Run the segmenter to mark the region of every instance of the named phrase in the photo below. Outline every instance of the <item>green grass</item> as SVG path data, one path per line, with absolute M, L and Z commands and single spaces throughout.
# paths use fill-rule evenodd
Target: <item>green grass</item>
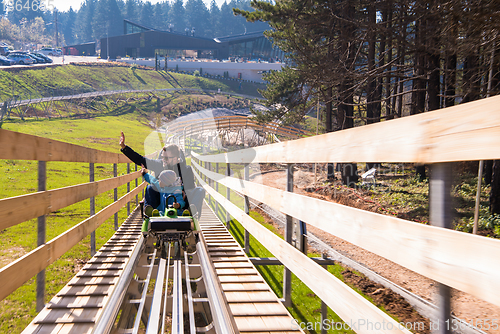
M 108 90 L 141 89 L 190 88 L 194 89 L 219 90 L 226 92 L 240 93 L 260 97 L 258 90 L 266 87 L 262 84 L 244 82 L 240 91 L 238 81 L 199 77 L 192 75 L 161 71 L 155 71 L 150 68 L 136 68 L 120 64 L 100 63 L 91 64 L 78 64 L 35 68 L 27 70 L 9 69 L 0 71 L 0 102 L 15 96 L 21 99 L 33 98 L 57 95 L 69 95 L 87 92 Z
M 321 322 L 321 301 L 319 297 L 292 273 L 292 305 L 287 309 L 292 316 L 306 332 L 313 333 L 320 333 L 321 329 L 319 325 Z M 257 266 L 258 270 L 272 290 L 279 298 L 283 298 L 283 278 L 284 266 Z M 250 235 L 249 244 L 249 257 L 274 257 L 260 242 Z M 345 330 L 347 323 L 341 330 L 337 330 L 333 327 L 338 323 L 338 329 L 344 322 L 329 308 L 327 308 L 328 316 L 328 323 L 330 328 L 326 327 L 329 333 L 355 333 L 351 330 Z M 240 246 L 244 248 L 244 235 L 245 231 L 242 225 L 237 221 L 232 219 L 229 223 L 231 233 Z M 282 233 L 273 225 L 266 223 L 265 219 L 256 211 L 250 211 L 250 216 L 269 230 L 283 239 Z M 346 269 L 338 264 L 328 266 L 327 270 L 340 280 L 345 282 L 342 272 Z M 231 202 L 235 204 L 241 209 L 243 209 L 243 198 L 232 191 L 231 192 Z M 222 221 L 226 221 L 226 213 L 219 204 L 216 214 Z M 368 296 L 363 294 L 357 287 L 350 286 L 357 292 L 372 303 L 374 301 Z M 225 196 L 226 192 L 226 187 L 219 185 L 218 192 Z M 320 257 L 318 253 L 309 252 L 308 257 Z M 209 201 L 210 206 L 215 210 L 215 202 Z M 397 317 L 388 314 L 394 319 L 398 321 Z M 378 307 L 383 311 L 389 313 L 382 307 Z M 316 325 L 316 328 L 310 327 Z
M 5 129 L 36 135 L 106 151 L 119 152 L 118 141 L 121 129 L 126 133 L 126 142 L 140 153 L 144 152 L 144 141 L 152 130 L 142 122 L 138 121 L 139 116 L 136 112 L 118 118 L 111 116 L 82 120 L 52 119 L 8 122 L 3 124 Z M 35 279 L 33 278 L 0 303 L 0 332 L 20 333 L 29 323 L 36 314 Z M 0 189 L 0 198 L 5 198 L 35 192 L 37 188 L 37 161 L 0 160 L 0 182 L 5 185 Z M 87 237 L 46 269 L 46 301 L 50 300 L 79 270 L 78 264 L 90 260 L 90 237 Z M 3 266 L 36 248 L 36 235 L 37 223 L 34 219 L 0 231 L 1 240 L 0 247 L 0 265 Z M 81 163 L 47 162 L 47 189 L 52 189 L 89 182 L 89 165 Z M 88 217 L 89 213 L 89 200 L 85 200 L 47 215 L 47 242 Z M 96 243 L 98 249 L 114 234 L 114 218 L 110 218 L 96 230 Z M 95 164 L 95 181 L 113 176 L 113 164 Z M 113 190 L 96 197 L 96 213 L 113 202 Z M 127 215 L 127 211 L 124 207 L 118 214 L 119 223 L 123 222 Z M 126 174 L 126 165 L 121 163 L 118 167 L 118 175 Z M 123 196 L 126 192 L 126 185 L 118 187 L 118 197 Z M 135 187 L 135 182 L 131 182 L 131 188 Z M 131 169 L 136 170 L 132 164 Z

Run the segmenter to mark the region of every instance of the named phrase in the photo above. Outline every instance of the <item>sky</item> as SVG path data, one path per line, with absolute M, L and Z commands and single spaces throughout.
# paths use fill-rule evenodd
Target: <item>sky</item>
M 70 6 L 71 8 L 72 6 L 75 11 L 79 9 L 81 4 L 85 0 L 46 0 L 55 5 L 54 6 L 60 11 L 65 11 L 69 10 Z M 216 4 L 217 3 L 219 7 L 223 4 L 225 0 L 216 0 Z M 211 1 L 212 0 L 203 0 L 208 8 L 209 8 Z M 154 4 L 158 2 L 162 2 L 166 0 L 150 0 L 151 3 Z M 231 0 L 226 1 L 229 3 L 230 1 Z M 169 1 L 172 2 L 172 0 Z

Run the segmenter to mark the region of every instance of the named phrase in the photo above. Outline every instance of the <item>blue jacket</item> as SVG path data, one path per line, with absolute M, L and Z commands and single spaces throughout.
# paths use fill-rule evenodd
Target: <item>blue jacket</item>
M 174 195 L 177 201 L 180 205 L 180 209 L 177 209 L 178 215 L 182 215 L 183 207 L 185 206 L 185 202 L 182 195 L 182 186 L 160 187 L 159 181 L 155 177 L 147 173 L 143 175 L 144 180 L 150 184 L 153 188 L 155 190 L 160 193 L 161 199 L 161 203 L 157 208 L 162 214 L 165 212 L 166 204 L 166 198 L 170 195 Z M 168 205 L 172 205 L 175 201 L 170 197 Z

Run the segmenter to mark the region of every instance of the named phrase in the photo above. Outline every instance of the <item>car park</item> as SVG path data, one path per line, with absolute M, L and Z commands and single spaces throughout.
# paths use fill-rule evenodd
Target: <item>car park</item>
M 23 65 L 28 64 L 33 64 L 33 60 L 28 55 L 21 53 L 9 53 L 8 57 L 7 58 L 15 61 L 15 64 L 19 64 Z
M 2 55 L 0 55 L 0 66 L 9 66 L 15 64 L 15 61 L 12 60 Z

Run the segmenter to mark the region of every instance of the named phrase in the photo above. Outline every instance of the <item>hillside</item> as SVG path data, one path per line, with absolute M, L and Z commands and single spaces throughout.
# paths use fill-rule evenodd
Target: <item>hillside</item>
M 5 101 L 13 98 L 24 99 L 43 97 L 69 95 L 88 92 L 109 90 L 140 89 L 189 88 L 195 89 L 218 90 L 225 92 L 239 93 L 257 97 L 261 97 L 256 89 L 263 89 L 266 85 L 247 82 L 243 82 L 239 91 L 239 82 L 231 80 L 196 77 L 192 75 L 161 71 L 156 71 L 152 68 L 125 65 L 120 63 L 73 63 L 69 65 L 57 65 L 42 67 L 33 67 L 29 69 L 17 68 L 8 68 L 0 71 L 0 101 Z

